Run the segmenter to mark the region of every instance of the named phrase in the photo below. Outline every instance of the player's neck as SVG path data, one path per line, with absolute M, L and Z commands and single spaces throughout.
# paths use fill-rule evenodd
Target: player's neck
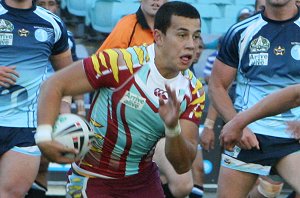
M 292 18 L 297 14 L 298 10 L 297 6 L 294 4 L 290 5 L 286 5 L 285 7 L 278 7 L 266 6 L 264 13 L 265 16 L 270 19 L 277 21 L 284 21 Z M 292 0 L 291 2 L 293 2 Z
M 32 7 L 32 0 L 3 0 L 9 7 L 21 9 L 28 9 Z
M 155 57 L 154 62 L 157 69 L 161 76 L 162 76 L 167 79 L 171 79 L 176 77 L 177 76 L 179 72 L 176 68 L 175 66 L 170 67 L 168 60 L 164 57 L 166 57 L 164 53 L 162 53 L 161 49 L 159 49 L 156 45 L 155 47 Z

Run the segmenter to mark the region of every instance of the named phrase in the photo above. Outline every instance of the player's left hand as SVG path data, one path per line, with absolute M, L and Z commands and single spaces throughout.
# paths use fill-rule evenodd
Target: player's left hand
M 165 85 L 168 96 L 168 98 L 166 102 L 161 98 L 159 98 L 159 114 L 161 118 L 164 122 L 167 127 L 169 128 L 173 128 L 177 126 L 179 117 L 180 106 L 180 102 L 177 100 L 176 91 L 171 89 L 168 85 Z

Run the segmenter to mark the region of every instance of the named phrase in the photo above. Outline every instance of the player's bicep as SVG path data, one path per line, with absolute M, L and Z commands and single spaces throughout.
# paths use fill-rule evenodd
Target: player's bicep
M 72 60 L 71 50 L 69 49 L 61 53 L 56 55 L 52 55 L 50 58 L 51 63 L 55 71 L 56 71 L 63 68 L 68 66 L 68 65 L 72 64 L 73 61 Z
M 236 75 L 236 68 L 234 68 L 221 62 L 219 59 L 216 59 L 213 67 L 212 72 L 209 83 L 209 87 L 221 87 L 225 89 L 228 89 L 231 84 L 235 79 Z
M 71 95 L 73 96 L 89 92 L 94 91 L 86 75 L 83 65 L 82 60 L 80 60 L 73 63 L 64 69 L 57 72 L 51 77 L 53 82 L 60 83 L 61 85 L 57 87 L 61 87 L 64 96 L 65 95 Z

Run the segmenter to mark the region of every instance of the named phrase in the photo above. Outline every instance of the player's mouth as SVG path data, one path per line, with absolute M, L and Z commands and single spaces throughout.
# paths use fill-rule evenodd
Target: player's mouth
M 191 61 L 192 61 L 193 57 L 192 55 L 184 55 L 180 57 L 181 63 L 185 65 L 190 65 Z

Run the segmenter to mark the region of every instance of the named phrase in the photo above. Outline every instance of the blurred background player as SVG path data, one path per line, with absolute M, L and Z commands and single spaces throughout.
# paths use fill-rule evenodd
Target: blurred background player
M 26 196 L 26 198 L 42 197 L 46 197 L 47 186 L 47 178 L 49 162 L 48 161 L 45 157 L 41 156 L 41 161 L 38 174 L 31 188 Z M 46 9 L 55 14 L 58 14 L 59 8 L 59 1 L 57 0 L 36 0 L 35 2 L 37 6 L 40 6 Z M 72 60 L 77 62 L 78 58 L 76 54 L 76 47 L 75 40 L 72 33 L 73 32 L 67 31 L 68 35 L 68 41 L 69 47 L 71 50 Z M 74 99 L 74 100 L 77 105 L 77 114 L 79 113 L 83 116 L 85 116 L 85 111 L 84 107 L 83 96 L 77 96 L 72 98 Z M 61 113 L 69 113 L 71 112 L 71 108 L 70 106 L 72 101 L 70 97 L 66 97 L 68 98 L 62 102 L 61 109 Z M 55 72 L 53 67 L 50 64 L 48 68 L 47 74 L 49 77 Z
M 295 1 L 289 0 L 274 1 L 270 0 L 266 0 L 265 9 L 260 13 L 254 15 L 242 22 L 234 25 L 228 32 L 224 38 L 224 41 L 219 54 L 215 62 L 209 88 L 213 101 L 214 106 L 226 122 L 233 118 L 237 111 L 243 111 L 255 104 L 261 98 L 283 87 L 296 82 L 299 76 L 295 69 L 296 63 L 298 56 L 293 53 L 281 53 L 281 45 L 276 45 L 277 41 L 284 44 L 284 49 L 289 49 L 293 48 L 293 42 L 298 39 L 296 35 L 300 28 L 293 22 L 299 19 L 299 10 L 295 5 Z M 283 177 L 296 191 L 300 185 L 296 178 L 299 178 L 294 170 L 293 164 L 297 164 L 297 154 L 289 155 L 298 151 L 299 144 L 292 139 L 285 132 L 283 124 L 286 119 L 297 119 L 297 109 L 293 112 L 270 118 L 263 119 L 250 125 L 244 129 L 241 139 L 236 135 L 228 134 L 222 134 L 221 136 L 225 150 L 222 156 L 222 164 L 220 171 L 218 182 L 218 196 L 225 197 L 229 193 L 234 197 L 245 197 L 251 189 L 258 175 L 267 175 L 277 173 Z M 235 78 L 237 82 L 236 95 L 233 108 L 232 102 L 229 98 L 227 91 L 231 83 Z M 273 191 L 261 180 L 266 188 L 260 189 L 262 194 L 269 197 L 276 196 L 277 191 Z M 291 28 L 291 33 L 288 37 L 279 29 L 284 28 Z M 280 81 L 275 82 L 272 76 L 276 76 Z M 251 163 L 251 167 L 243 166 L 240 164 L 248 164 Z M 233 152 L 231 152 L 233 144 L 237 144 Z M 278 66 L 280 64 L 280 71 L 273 68 Z M 266 55 L 260 59 L 259 55 Z M 272 31 L 268 31 L 271 26 Z M 243 41 L 241 46 L 239 41 Z M 288 147 L 284 147 L 285 143 Z M 292 176 L 289 172 L 293 172 Z M 243 24 L 241 28 L 238 27 Z M 232 181 L 234 185 L 230 184 Z

